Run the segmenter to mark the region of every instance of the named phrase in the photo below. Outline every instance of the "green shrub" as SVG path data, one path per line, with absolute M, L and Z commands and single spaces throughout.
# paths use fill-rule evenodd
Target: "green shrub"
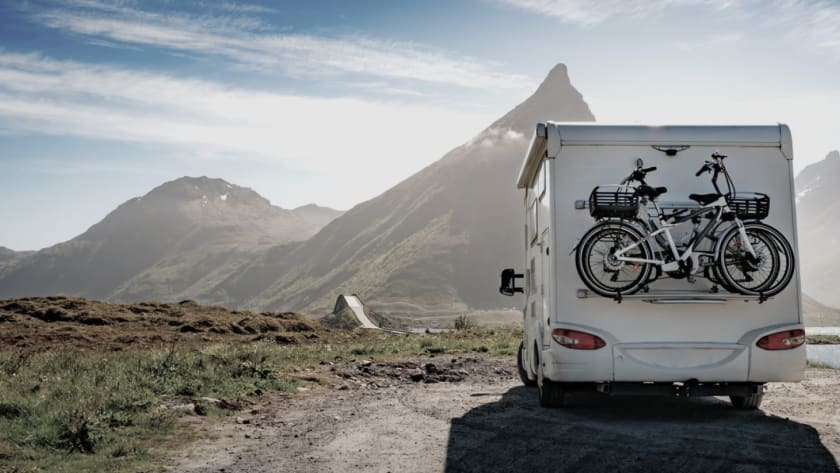
M 474 323 L 470 317 L 465 314 L 462 314 L 457 317 L 454 322 L 454 329 L 458 331 L 462 331 L 471 330 L 475 328 Z

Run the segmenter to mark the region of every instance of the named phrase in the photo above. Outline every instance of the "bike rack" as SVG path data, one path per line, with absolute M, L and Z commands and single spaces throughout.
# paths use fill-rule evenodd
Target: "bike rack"
M 659 208 L 665 210 L 690 209 L 698 209 L 701 207 L 698 203 L 691 201 L 663 201 L 658 203 Z M 588 199 L 577 199 L 574 203 L 574 208 L 577 210 L 585 210 L 589 208 Z
M 755 302 L 762 303 L 771 298 L 764 296 L 753 296 L 723 292 L 716 292 L 712 290 L 658 290 L 646 292 L 642 291 L 631 295 L 618 295 L 612 299 L 618 303 L 627 300 L 643 301 L 653 304 L 723 304 L 732 301 Z M 611 299 L 596 294 L 585 288 L 579 288 L 576 292 L 577 298 L 582 299 L 594 298 Z

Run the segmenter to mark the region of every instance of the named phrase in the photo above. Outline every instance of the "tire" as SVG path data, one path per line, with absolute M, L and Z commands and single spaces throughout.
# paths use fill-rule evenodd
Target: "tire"
M 753 260 L 743 247 L 738 227 L 734 225 L 721 237 L 716 254 L 716 275 L 728 290 L 747 295 L 758 295 L 764 297 L 770 297 L 782 291 L 788 284 L 792 278 L 794 270 L 794 258 L 793 251 L 786 239 L 776 229 L 760 223 L 748 223 L 744 225 L 746 235 L 757 254 L 757 260 Z
M 517 361 L 517 369 L 519 376 L 521 380 L 525 386 L 536 386 L 538 381 L 530 379 L 529 380 L 527 368 L 525 368 L 524 363 L 526 360 L 525 353 L 524 340 L 520 345 L 518 352 Z
M 552 381 L 544 377 L 542 364 L 539 364 L 537 381 L 539 400 L 540 406 L 544 408 L 559 408 L 564 406 L 565 402 L 565 391 L 562 384 L 557 382 Z
M 763 399 L 763 393 L 759 394 L 753 394 L 745 396 L 730 396 L 730 400 L 734 408 L 744 410 L 753 410 L 758 409 Z
M 632 294 L 638 291 L 648 283 L 653 266 L 648 263 L 635 264 L 616 261 L 611 257 L 612 252 L 629 245 L 638 244 L 635 250 L 626 256 L 644 259 L 651 259 L 652 251 L 650 245 L 635 227 L 619 221 L 606 221 L 595 225 L 581 238 L 576 251 L 576 266 L 579 276 L 586 286 L 595 293 L 604 297 L 613 297 Z
M 561 383 L 558 383 L 544 378 L 542 385 L 539 388 L 539 398 L 540 406 L 546 408 L 560 408 L 565 406 L 565 391 Z
M 772 239 L 781 257 L 781 265 L 779 273 L 775 280 L 761 289 L 762 293 L 766 298 L 777 294 L 784 290 L 793 278 L 795 267 L 795 255 L 791 246 L 787 239 L 776 229 L 768 225 L 758 222 L 747 225 L 761 232 Z

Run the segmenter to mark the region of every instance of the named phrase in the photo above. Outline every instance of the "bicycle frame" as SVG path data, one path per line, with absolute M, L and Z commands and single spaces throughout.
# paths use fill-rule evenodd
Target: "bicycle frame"
M 641 221 L 646 226 L 647 235 L 643 240 L 617 250 L 613 255 L 617 261 L 640 264 L 653 264 L 662 267 L 663 271 L 678 271 L 686 261 L 693 256 L 700 242 L 708 235 L 711 230 L 719 225 L 724 214 L 732 213 L 724 196 L 720 196 L 718 200 L 695 210 L 686 215 L 671 220 L 665 218 L 655 201 L 651 201 L 658 215 L 659 225 L 655 225 L 655 218 L 649 218 Z M 694 234 L 683 252 L 679 252 L 671 232 L 671 228 L 705 214 L 712 210 L 716 213 L 702 229 Z M 662 250 L 668 251 L 673 258 L 672 262 L 667 262 L 661 259 L 649 259 L 626 256 L 626 253 L 636 248 L 646 241 L 653 242 L 662 247 L 656 239 L 659 234 L 664 234 L 668 246 Z M 738 227 L 742 242 L 749 253 L 755 257 L 755 252 L 747 237 L 743 222 L 735 216 L 734 221 Z M 710 256 L 714 257 L 712 252 L 702 252 Z M 701 266 L 697 265 L 692 272 L 697 271 Z

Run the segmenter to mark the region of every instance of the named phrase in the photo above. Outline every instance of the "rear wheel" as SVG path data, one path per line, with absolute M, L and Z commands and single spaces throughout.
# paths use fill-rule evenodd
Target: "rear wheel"
M 620 261 L 615 254 L 624 249 L 623 257 L 650 261 L 652 253 L 650 246 L 639 231 L 626 223 L 615 221 L 607 221 L 592 227 L 583 237 L 578 245 L 576 253 L 576 265 L 580 278 L 589 289 L 601 296 L 610 297 L 633 294 L 643 287 L 649 280 L 652 268 L 650 263 Z
M 542 383 L 539 387 L 539 399 L 541 407 L 548 408 L 559 408 L 564 406 L 565 402 L 565 391 L 562 384 L 550 380 L 544 379 Z
M 785 237 L 776 229 L 768 225 L 758 222 L 747 225 L 748 227 L 760 232 L 771 240 L 775 248 L 779 255 L 779 271 L 776 278 L 761 288 L 761 293 L 767 297 L 775 295 L 785 289 L 792 279 L 795 267 L 795 256 L 792 247 Z
M 534 386 L 537 384 L 536 380 L 529 379 L 527 369 L 525 364 L 527 361 L 527 357 L 525 351 L 524 340 L 520 345 L 518 352 L 517 361 L 517 370 L 520 378 L 524 385 L 529 386 Z
M 758 394 L 753 394 L 745 396 L 730 396 L 731 404 L 737 409 L 749 410 L 753 410 L 758 409 L 763 399 L 763 393 Z
M 793 276 L 794 264 L 793 252 L 787 240 L 777 231 L 771 227 L 758 223 L 744 224 L 744 230 L 747 240 L 754 251 L 754 255 L 749 252 L 737 226 L 733 226 L 722 237 L 717 256 L 717 275 L 727 289 L 747 295 L 757 295 L 769 297 L 779 293 L 787 286 Z

